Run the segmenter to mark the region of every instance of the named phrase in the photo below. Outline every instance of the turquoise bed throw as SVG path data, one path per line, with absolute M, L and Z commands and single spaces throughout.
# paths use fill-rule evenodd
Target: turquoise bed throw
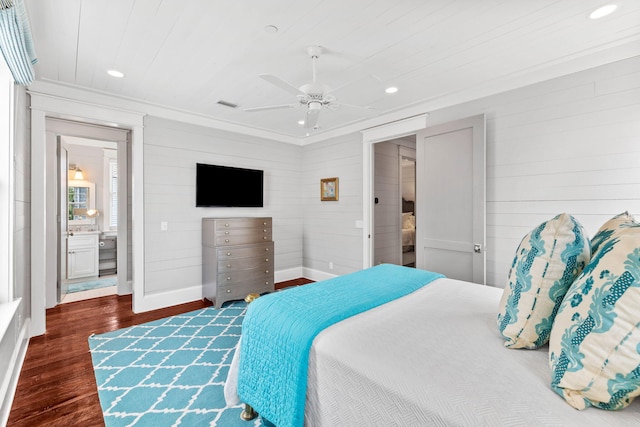
M 279 427 L 294 427 L 303 425 L 307 383 L 308 357 L 314 338 L 324 329 L 342 320 L 411 293 L 443 275 L 423 270 L 387 264 L 383 264 L 365 270 L 263 296 L 250 304 L 243 322 L 238 381 L 238 394 L 242 401 L 249 404 L 262 416 Z

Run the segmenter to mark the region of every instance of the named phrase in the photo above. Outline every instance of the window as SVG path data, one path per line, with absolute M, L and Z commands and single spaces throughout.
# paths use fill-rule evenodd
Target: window
M 14 183 L 13 179 L 14 167 L 13 160 L 15 99 L 14 84 L 10 73 L 4 62 L 0 60 L 0 185 L 0 303 L 10 302 L 14 299 L 13 280 L 13 243 Z

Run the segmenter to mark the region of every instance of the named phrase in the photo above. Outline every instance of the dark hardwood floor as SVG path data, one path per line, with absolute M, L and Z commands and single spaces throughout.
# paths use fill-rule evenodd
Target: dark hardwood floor
M 208 301 L 197 301 L 167 308 L 138 314 L 132 313 L 132 297 L 113 295 L 59 305 L 46 311 L 47 332 L 43 335 L 31 338 L 21 372 L 7 426 L 12 427 L 57 426 L 104 426 L 88 344 L 88 337 L 93 334 L 99 334 L 210 306 Z M 276 284 L 276 290 L 313 282 L 302 278 Z

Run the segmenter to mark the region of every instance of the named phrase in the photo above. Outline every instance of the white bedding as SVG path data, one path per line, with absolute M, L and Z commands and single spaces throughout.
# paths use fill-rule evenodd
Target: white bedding
M 305 418 L 305 426 L 488 426 L 640 426 L 640 401 L 635 401 L 626 409 L 616 412 L 607 412 L 592 407 L 578 412 L 550 389 L 547 346 L 537 350 L 517 350 L 504 348 L 495 323 L 498 303 L 503 290 L 450 279 L 439 279 L 412 294 L 343 321 L 326 329 L 316 337 L 310 353 Z M 233 403 L 236 377 L 231 373 L 224 391 L 229 403 Z
M 405 228 L 407 229 L 402 229 L 402 246 L 410 246 L 415 245 L 415 239 L 416 229 L 414 228 Z

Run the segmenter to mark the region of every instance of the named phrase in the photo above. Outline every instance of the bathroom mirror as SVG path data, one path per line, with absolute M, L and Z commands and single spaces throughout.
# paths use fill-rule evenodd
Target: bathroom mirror
M 70 180 L 68 183 L 68 221 L 70 225 L 93 224 L 95 220 L 87 215 L 87 210 L 95 210 L 95 184 L 91 182 Z

